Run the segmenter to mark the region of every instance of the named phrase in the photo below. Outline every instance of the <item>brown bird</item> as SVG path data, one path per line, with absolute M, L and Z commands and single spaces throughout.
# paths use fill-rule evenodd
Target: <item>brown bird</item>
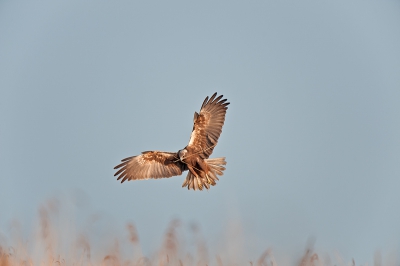
M 202 105 L 199 113 L 194 112 L 194 124 L 189 143 L 186 147 L 176 152 L 146 151 L 140 155 L 130 157 L 123 159 L 121 164 L 117 165 L 114 169 L 119 169 L 113 176 L 118 176 L 117 180 L 121 180 L 122 183 L 127 180 L 136 180 L 166 178 L 174 176 L 181 175 L 184 171 L 189 170 L 186 180 L 183 182 L 182 187 L 195 190 L 204 188 L 209 189 L 211 184 L 213 187 L 218 179 L 219 180 L 217 176 L 222 176 L 225 169 L 226 162 L 224 157 L 208 159 L 217 143 L 221 133 L 229 103 L 226 99 L 222 99 L 223 95 L 218 96 L 215 92 L 210 98 L 206 97 Z

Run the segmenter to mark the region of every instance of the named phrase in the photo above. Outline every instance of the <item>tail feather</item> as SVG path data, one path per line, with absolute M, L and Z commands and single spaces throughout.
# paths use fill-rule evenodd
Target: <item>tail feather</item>
M 211 171 L 208 173 L 208 176 L 215 181 L 219 181 L 219 179 L 215 173 Z
M 218 175 L 222 176 L 223 175 L 223 171 L 222 171 L 218 169 L 214 168 L 213 171 L 214 171 L 216 175 Z
M 202 187 L 199 181 L 200 181 L 198 178 L 193 175 L 192 185 L 193 183 L 192 188 L 194 190 L 200 190 L 198 189 L 202 190 Z
M 217 158 L 213 158 L 205 159 L 204 161 L 208 164 L 218 165 L 223 166 L 221 165 L 226 165 L 225 157 L 221 157 Z
M 209 189 L 210 185 L 215 186 L 217 181 L 219 180 L 218 175 L 221 176 L 223 175 L 223 172 L 226 168 L 222 165 L 226 165 L 225 157 L 221 157 L 219 158 L 205 159 L 204 162 L 208 165 L 209 169 L 208 173 L 203 172 L 197 177 L 189 171 L 188 175 L 182 185 L 182 187 L 187 187 L 190 191 L 190 189 L 197 190 L 203 190 L 203 188 Z

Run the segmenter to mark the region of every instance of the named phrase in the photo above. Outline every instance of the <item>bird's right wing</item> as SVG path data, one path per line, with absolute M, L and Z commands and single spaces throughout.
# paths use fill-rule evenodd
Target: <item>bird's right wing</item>
M 153 178 L 157 179 L 160 178 L 166 178 L 178 175 L 181 175 L 183 171 L 187 170 L 186 165 L 181 162 L 178 157 L 177 153 L 166 152 L 156 151 L 146 151 L 139 155 L 130 157 L 123 159 L 121 164 L 117 165 L 114 169 L 120 169 L 113 176 L 118 176 L 117 180 L 123 179 L 121 180 L 121 184 L 122 183 L 127 180 L 139 180 Z

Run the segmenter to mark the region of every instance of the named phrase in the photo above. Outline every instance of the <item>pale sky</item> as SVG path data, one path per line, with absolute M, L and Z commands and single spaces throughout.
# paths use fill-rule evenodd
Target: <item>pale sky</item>
M 84 197 L 83 211 L 99 213 L 117 227 L 131 221 L 136 224 L 146 253 L 159 242 L 170 220 L 174 218 L 199 224 L 209 244 L 213 246 L 231 223 L 239 223 L 243 231 L 243 245 L 250 255 L 260 254 L 269 246 L 282 253 L 301 254 L 309 237 L 315 238 L 315 247 L 330 254 L 337 250 L 347 259 L 353 258 L 359 263 L 372 262 L 375 250 L 400 255 L 400 1 L 393 1 L 225 1 L 152 1 L 138 2 L 56 1 L 26 2 L 4 0 L 0 3 L 0 234 L 7 238 L 10 220 L 18 219 L 27 233 L 33 227 L 39 206 L 49 198 Z M 180 187 L 186 175 L 165 179 L 119 183 L 113 176 L 113 168 L 121 159 L 148 150 L 177 151 L 187 145 L 192 127 L 193 112 L 198 111 L 205 97 L 217 91 L 231 101 L 221 137 L 212 157 L 225 156 L 228 163 L 224 177 L 207 192 L 193 192 Z

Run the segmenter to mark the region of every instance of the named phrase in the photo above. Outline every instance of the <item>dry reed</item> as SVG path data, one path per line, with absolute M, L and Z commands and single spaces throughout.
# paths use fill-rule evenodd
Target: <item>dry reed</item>
M 180 233 L 182 228 L 180 220 L 173 220 L 168 226 L 161 246 L 153 255 L 147 256 L 143 255 L 139 236 L 135 226 L 131 222 L 126 225 L 126 242 L 121 249 L 121 240 L 117 238 L 107 239 L 109 248 L 102 252 L 100 247 L 96 250 L 97 245 L 92 243 L 85 234 L 72 235 L 66 232 L 72 240 L 68 247 L 64 244 L 63 235 L 57 225 L 57 214 L 59 210 L 59 205 L 57 201 L 50 201 L 39 208 L 39 222 L 38 229 L 32 242 L 23 238 L 20 232 L 20 226 L 17 222 L 13 222 L 14 239 L 11 245 L 0 242 L 0 266 L 22 265 L 27 266 L 35 265 L 52 266 L 76 265 L 147 266 L 155 265 L 159 266 L 176 265 L 180 266 L 193 265 L 216 265 L 220 266 L 233 265 L 272 266 L 278 266 L 271 249 L 267 249 L 259 258 L 253 261 L 241 262 L 224 261 L 218 254 L 210 254 L 207 246 L 201 235 L 197 226 L 192 225 L 191 232 L 196 238 L 194 249 L 188 249 L 186 244 L 181 240 Z M 321 260 L 319 255 L 313 251 L 312 245 L 309 245 L 300 259 L 291 265 L 304 266 L 355 266 L 356 262 L 345 263 L 339 256 L 336 263 L 332 263 L 330 259 Z M 382 259 L 380 253 L 375 253 L 374 266 L 382 266 Z M 393 262 L 385 265 L 393 266 L 399 263 Z

